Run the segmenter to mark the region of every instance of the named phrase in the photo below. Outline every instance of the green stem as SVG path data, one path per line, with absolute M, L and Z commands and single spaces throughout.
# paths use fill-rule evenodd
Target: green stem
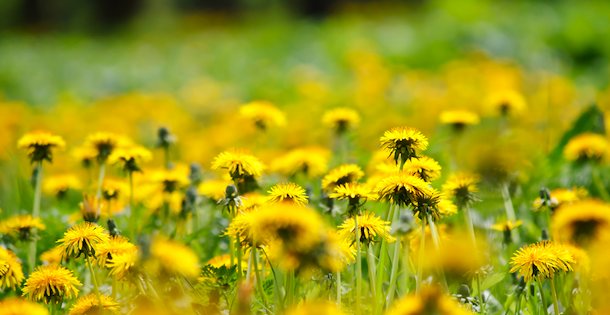
M 261 250 L 265 256 L 265 258 L 270 267 L 273 276 L 274 282 L 274 291 L 276 302 L 276 307 L 280 309 L 280 311 L 283 311 L 285 307 L 283 303 L 283 301 L 281 297 L 280 287 L 277 275 L 274 268 L 270 261 L 268 256 L 264 249 L 261 249 Z
M 342 290 L 341 279 L 341 271 L 337 271 L 336 274 L 336 303 L 337 307 L 341 307 Z
M 238 236 L 236 243 L 236 248 L 237 266 L 238 278 L 238 282 L 240 282 L 243 276 L 242 271 L 242 252 L 241 243 Z
M 557 293 L 555 285 L 555 281 L 553 277 L 549 279 L 550 283 L 553 301 L 554 313 L 554 315 L 560 315 L 559 307 L 559 303 L 557 295 Z
M 99 172 L 96 195 L 96 199 L 97 205 L 96 213 L 98 217 L 100 216 L 101 208 L 102 191 L 104 178 L 105 176 L 106 166 L 105 162 L 100 163 Z
M 478 271 L 475 276 L 476 277 L 477 287 L 478 294 L 481 308 L 481 314 L 486 314 L 485 305 L 485 303 L 483 293 L 481 286 L 480 275 Z
M 262 302 L 266 312 L 270 312 L 266 297 L 266 294 L 263 287 L 262 282 L 263 280 L 261 276 L 261 273 L 258 267 L 258 259 L 257 255 L 256 250 L 255 248 L 251 248 L 251 257 L 253 262 L 255 274 L 256 279 L 255 279 L 258 292 L 259 292 Z
M 536 280 L 540 293 L 541 301 L 544 315 L 548 315 L 548 312 L 545 300 L 544 291 L 544 289 L 541 281 Z
M 388 255 L 387 248 L 388 244 L 386 240 L 382 239 L 380 247 L 379 255 L 379 259 L 376 270 L 377 272 L 376 281 L 376 285 L 377 299 L 374 301 L 375 305 L 374 304 L 375 311 L 382 309 L 384 301 L 383 286 L 384 281 L 385 283 L 385 278 L 387 266 Z M 395 204 L 390 204 L 389 210 L 386 217 L 386 221 L 394 222 L 394 217 L 398 214 L 398 208 Z M 376 315 L 377 313 L 373 314 Z
M 369 286 L 372 293 L 373 298 L 373 302 L 377 300 L 377 295 L 375 279 L 376 274 L 375 255 L 374 256 L 372 245 L 369 244 L 367 248 L 367 260 L 368 266 L 369 282 Z M 376 307 L 376 305 L 373 306 Z
M 422 219 L 421 225 L 421 229 L 420 242 L 419 250 L 418 267 L 416 283 L 416 291 L 419 292 L 421 291 L 423 279 L 423 263 L 425 258 L 424 255 L 425 240 L 426 236 L 425 229 L 425 223 Z
M 391 269 L 390 278 L 390 284 L 387 292 L 386 301 L 386 305 L 390 305 L 390 304 L 393 299 L 396 288 L 396 284 L 398 276 L 398 267 L 400 259 L 399 260 L 400 247 L 401 243 L 398 239 L 394 245 L 394 249 Z
M 94 286 L 94 291 L 98 298 L 100 305 L 102 305 L 101 295 L 100 294 L 99 287 L 95 273 L 92 266 L 91 259 L 89 256 L 87 256 L 86 261 L 87 265 L 91 275 L 93 284 Z
M 427 220 L 430 227 L 433 243 L 436 252 L 439 253 L 440 251 L 440 239 L 438 231 L 434 222 L 431 216 L 428 212 L 427 216 Z M 441 279 L 441 283 L 446 291 L 448 291 L 448 286 L 444 271 L 441 267 L 439 271 Z
M 361 253 L 361 249 L 360 238 L 361 238 L 359 225 L 358 224 L 358 213 L 354 217 L 356 237 L 356 256 L 357 254 L 356 261 L 356 314 L 361 314 L 361 302 L 362 282 L 362 278 Z
M 41 193 L 42 173 L 42 160 L 36 163 L 35 169 L 36 175 L 34 193 L 34 197 L 32 215 L 35 219 L 40 216 Z M 33 236 L 29 244 L 28 253 L 28 268 L 30 275 L 33 271 L 36 263 L 37 249 L 37 243 L 36 230 L 33 228 L 32 233 Z
M 251 279 L 251 273 L 252 265 L 255 253 L 254 255 L 255 248 L 251 248 L 250 251 L 249 259 L 248 260 L 246 276 L 247 281 L 250 281 Z
M 465 221 L 470 239 L 473 245 L 476 245 L 476 240 L 474 228 L 470 211 L 470 209 L 469 205 L 465 205 L 463 208 L 463 212 Z
M 606 201 L 610 201 L 610 195 L 607 190 L 601 178 L 598 170 L 595 166 L 592 170 L 592 179 L 595 186 L 602 199 Z
M 516 216 L 513 204 L 511 198 L 508 186 L 509 185 L 505 182 L 501 184 L 501 193 L 503 198 L 504 206 L 508 220 L 511 221 L 515 222 L 516 220 Z M 513 240 L 516 244 L 520 243 L 520 236 L 518 230 L 514 230 L 514 233 L 512 233 Z
M 286 305 L 291 307 L 294 303 L 294 297 L 295 279 L 295 275 L 294 271 L 289 271 L 287 275 L 286 288 L 285 287 L 286 295 Z

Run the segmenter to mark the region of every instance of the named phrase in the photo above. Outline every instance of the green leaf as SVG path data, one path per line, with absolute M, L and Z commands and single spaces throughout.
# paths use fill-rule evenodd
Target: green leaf
M 481 288 L 483 291 L 488 289 L 494 286 L 499 283 L 505 278 L 506 274 L 507 273 L 503 273 L 497 272 L 499 273 L 494 273 L 489 276 L 485 278 L 481 284 Z

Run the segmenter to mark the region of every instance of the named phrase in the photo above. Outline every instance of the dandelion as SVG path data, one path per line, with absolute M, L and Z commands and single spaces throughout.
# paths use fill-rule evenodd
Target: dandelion
M 14 297 L 10 297 L 0 301 L 0 315 L 23 315 L 25 314 L 30 315 L 49 315 L 48 310 L 43 306 L 23 299 Z
M 82 217 L 85 222 L 96 223 L 99 219 L 99 213 L 104 212 L 104 207 L 99 199 L 89 196 L 85 195 L 82 202 L 79 203 L 79 209 Z
M 243 105 L 240 107 L 239 112 L 241 116 L 253 122 L 256 127 L 264 131 L 270 126 L 274 125 L 280 127 L 285 125 L 286 121 L 285 114 L 281 111 L 270 102 L 266 101 L 254 101 Z
M 386 313 L 386 315 L 424 315 L 428 314 L 449 315 L 463 315 L 474 314 L 467 310 L 449 296 L 443 294 L 439 288 L 435 287 L 425 287 L 417 294 L 409 295 L 402 298 L 393 304 Z
M 521 248 L 514 254 L 510 262 L 511 266 L 510 272 L 518 272 L 520 276 L 523 276 L 526 282 L 542 279 L 551 278 L 557 273 L 563 271 L 567 272 L 573 269 L 574 260 L 570 252 L 561 245 L 550 241 L 543 241 L 538 243 L 528 245 Z
M 238 209 L 241 212 L 251 212 L 257 210 L 268 202 L 268 196 L 263 195 L 258 193 L 248 193 L 242 197 L 242 202 Z
M 269 196 L 268 200 L 273 203 L 282 202 L 286 202 L 293 203 L 299 205 L 305 205 L 308 201 L 308 197 L 306 193 L 305 189 L 298 185 L 293 183 L 285 183 L 272 186 L 268 192 Z
M 70 310 L 68 314 L 71 315 L 78 315 L 101 314 L 120 314 L 119 304 L 110 297 L 105 295 L 101 295 L 89 294 L 78 299 L 74 304 Z
M 0 246 L 0 289 L 10 288 L 14 288 L 20 285 L 23 280 L 24 276 L 21 264 L 18 258 L 12 251 Z
M 369 199 L 376 199 L 377 195 L 373 193 L 369 186 L 364 185 L 357 183 L 348 183 L 341 185 L 337 186 L 333 192 L 329 194 L 329 198 L 341 200 L 348 200 L 348 214 L 350 217 L 354 215 L 359 213 L 360 207 Z
M 123 136 L 108 132 L 96 132 L 88 136 L 85 141 L 85 146 L 95 150 L 96 158 L 100 165 L 105 163 L 113 152 L 117 149 L 127 146 L 130 142 L 130 140 Z
M 72 299 L 78 295 L 78 287 L 82 285 L 69 269 L 57 265 L 39 266 L 27 279 L 23 288 L 23 296 L 27 296 L 30 300 L 37 301 L 43 301 L 46 303 L 53 303 L 60 304 L 64 298 Z
M 367 244 L 383 239 L 388 242 L 392 242 L 396 239 L 390 235 L 390 222 L 384 220 L 369 211 L 357 216 L 358 227 L 360 238 L 360 242 Z M 339 234 L 348 239 L 352 240 L 356 239 L 356 231 L 355 218 L 347 218 L 339 227 Z
M 200 183 L 197 188 L 198 193 L 216 202 L 217 202 L 224 198 L 225 194 L 226 187 L 231 184 L 231 180 L 215 179 L 207 180 Z
M 540 210 L 546 207 L 550 208 L 553 211 L 559 207 L 564 204 L 569 204 L 577 201 L 582 200 L 588 197 L 588 192 L 585 188 L 579 187 L 575 187 L 571 188 L 559 188 L 551 190 L 546 198 L 539 197 L 533 202 L 534 210 Z
M 603 135 L 592 133 L 582 133 L 570 139 L 570 141 L 565 145 L 563 153 L 565 158 L 570 161 L 600 161 L 605 160 L 610 152 L 610 143 Z
M 327 170 L 329 155 L 329 151 L 325 149 L 317 147 L 305 147 L 292 150 L 280 156 L 271 163 L 271 170 L 289 176 L 296 176 L 299 174 L 303 174 L 306 176 L 311 178 L 323 175 Z
M 96 258 L 97 262 L 100 266 L 105 267 L 108 261 L 112 259 L 114 256 L 119 255 L 137 250 L 136 246 L 128 241 L 125 237 L 119 235 L 108 238 L 108 241 L 101 243 L 97 246 Z
M 250 211 L 252 212 L 244 212 L 240 213 L 232 219 L 225 233 L 229 237 L 234 240 L 238 240 L 244 248 L 252 247 L 256 247 L 261 245 L 254 242 L 252 228 L 253 218 L 257 215 L 256 212 Z
M 480 120 L 479 116 L 475 113 L 471 111 L 465 110 L 448 110 L 441 112 L 439 119 L 441 124 L 450 125 L 454 130 L 459 131 L 463 130 L 466 126 L 475 125 L 479 124 Z
M 225 151 L 216 156 L 212 164 L 212 169 L 227 169 L 231 178 L 241 193 L 246 193 L 253 190 L 257 187 L 256 178 L 260 177 L 265 167 L 263 163 L 258 158 L 240 151 Z
M 8 236 L 14 239 L 22 241 L 31 241 L 34 235 L 34 230 L 45 230 L 46 227 L 40 218 L 29 215 L 17 215 L 4 220 L 0 222 L 0 233 Z
M 337 305 L 327 301 L 310 301 L 301 304 L 287 311 L 285 315 L 307 315 L 311 314 L 326 315 L 346 315 L 347 313 L 341 310 Z
M 96 160 L 97 156 L 97 152 L 95 148 L 90 147 L 86 145 L 82 145 L 82 146 L 75 148 L 72 152 L 72 156 L 79 161 L 84 168 L 90 168 Z
M 426 182 L 430 182 L 439 178 L 441 174 L 441 167 L 438 162 L 431 158 L 426 156 L 419 156 L 421 157 L 411 159 L 405 162 L 403 169 L 405 172 L 410 173 L 416 175 Z
M 584 246 L 591 244 L 593 242 L 610 238 L 610 204 L 595 200 L 585 200 L 565 205 L 557 209 L 552 218 L 551 225 L 553 236 L 558 240 L 562 242 L 568 242 Z
M 474 201 L 478 200 L 476 194 L 478 191 L 477 185 L 479 182 L 479 177 L 474 174 L 462 172 L 460 173 L 456 173 L 451 175 L 446 182 L 442 187 L 443 191 L 447 196 L 455 199 L 457 204 L 461 207 L 472 204 Z
M 65 197 L 69 190 L 78 190 L 82 189 L 82 184 L 78 177 L 73 174 L 63 174 L 59 175 L 49 176 L 45 181 L 42 188 L 43 192 L 49 195 L 54 196 L 59 199 Z
M 380 200 L 385 200 L 390 202 L 399 206 L 408 206 L 416 203 L 419 196 L 429 195 L 431 192 L 430 186 L 420 178 L 404 172 L 397 172 L 383 179 L 376 185 L 375 189 L 377 192 Z
M 335 108 L 324 113 L 322 119 L 323 124 L 329 128 L 333 129 L 337 134 L 343 134 L 349 129 L 357 127 L 360 122 L 360 118 L 359 114 L 355 110 L 348 108 Z
M 402 166 L 407 161 L 418 156 L 418 153 L 428 148 L 428 139 L 419 131 L 413 128 L 405 127 L 398 127 L 387 131 L 384 134 L 380 139 L 381 145 L 383 147 L 390 151 L 396 164 Z
M 135 249 L 135 250 L 128 251 L 118 254 L 114 254 L 111 258 L 106 261 L 106 266 L 109 270 L 109 275 L 116 277 L 118 279 L 123 279 L 134 273 L 135 267 L 139 260 L 139 250 Z
M 522 94 L 514 90 L 498 90 L 489 94 L 486 100 L 486 106 L 490 111 L 496 115 L 506 116 L 511 115 L 516 115 L 521 113 L 525 110 L 527 106 L 526 101 Z
M 147 149 L 143 147 L 139 146 L 130 146 L 132 147 L 121 148 L 117 148 L 109 157 L 109 163 L 114 164 L 120 164 L 123 169 L 126 173 L 130 174 L 134 172 L 142 172 L 141 164 L 150 161 L 152 158 L 152 153 Z
M 177 275 L 189 278 L 196 278 L 200 271 L 199 262 L 198 258 L 191 248 L 178 242 L 166 239 L 161 237 L 157 237 L 153 241 L 150 248 L 150 252 L 152 260 L 152 270 L 157 272 L 162 271 L 170 275 Z
M 102 226 L 89 222 L 85 222 L 71 227 L 65 232 L 63 237 L 57 241 L 60 245 L 64 252 L 63 257 L 65 259 L 71 257 L 79 258 L 81 254 L 85 256 L 85 258 L 96 257 L 96 251 L 98 246 L 109 241 L 109 236 Z
M 44 161 L 52 162 L 54 149 L 62 149 L 65 147 L 65 143 L 62 137 L 44 131 L 34 131 L 26 134 L 20 138 L 17 144 L 19 148 L 27 150 L 28 156 L 32 163 L 40 163 Z
M 509 244 L 512 242 L 512 238 L 511 231 L 515 229 L 516 229 L 522 225 L 522 221 L 520 220 L 515 221 L 507 220 L 492 225 L 490 229 L 495 230 L 503 233 L 504 238 L 503 239 L 504 244 Z
M 335 187 L 345 184 L 357 181 L 364 176 L 364 172 L 362 170 L 358 165 L 354 164 L 343 164 L 331 170 L 322 180 L 322 188 L 328 192 L 332 192 Z

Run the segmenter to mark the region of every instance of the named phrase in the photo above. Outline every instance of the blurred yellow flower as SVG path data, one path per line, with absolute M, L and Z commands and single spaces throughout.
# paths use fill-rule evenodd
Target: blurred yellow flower
M 41 162 L 45 160 L 51 163 L 53 156 L 52 149 L 63 149 L 65 146 L 65 142 L 61 137 L 45 131 L 35 131 L 26 134 L 20 138 L 17 144 L 19 148 L 27 150 L 28 156 L 32 162 Z
M 580 187 L 575 187 L 571 188 L 559 188 L 551 190 L 550 193 L 549 207 L 553 210 L 565 204 L 569 204 L 577 201 L 585 199 L 588 195 L 588 191 L 584 188 Z M 534 210 L 538 210 L 542 209 L 544 205 L 542 200 L 539 196 L 534 202 Z
M 97 247 L 96 258 L 97 262 L 100 266 L 105 267 L 108 261 L 112 259 L 114 256 L 129 252 L 136 251 L 137 247 L 133 244 L 129 242 L 127 238 L 119 235 L 115 236 L 111 236 L 107 242 L 100 243 Z
M 265 130 L 271 125 L 280 127 L 285 125 L 286 121 L 285 114 L 270 102 L 266 101 L 255 101 L 242 105 L 239 110 L 241 116 L 251 121 L 258 128 Z
M 198 193 L 208 198 L 209 198 L 215 202 L 217 202 L 225 197 L 226 186 L 233 184 L 230 180 L 218 179 L 209 179 L 211 180 L 206 180 L 202 182 L 198 185 Z
M 571 138 L 564 148 L 563 154 L 566 159 L 570 161 L 587 161 L 585 160 L 599 161 L 606 160 L 610 151 L 610 144 L 607 138 L 602 135 L 593 133 L 583 133 Z
M 466 110 L 446 110 L 441 113 L 439 119 L 440 123 L 450 125 L 456 129 L 461 129 L 469 125 L 475 125 L 479 123 L 480 119 L 478 115 L 474 112 Z
M 330 153 L 327 149 L 316 147 L 305 147 L 292 150 L 280 156 L 274 160 L 271 165 L 271 170 L 287 176 L 295 176 L 298 174 L 302 173 L 309 177 L 316 177 L 322 175 L 326 172 Z
M 500 115 L 504 116 L 513 115 L 517 115 L 523 113 L 526 109 L 527 105 L 524 96 L 520 93 L 514 90 L 498 90 L 494 91 L 488 95 L 485 104 L 488 110 L 495 115 Z
M 506 220 L 492 225 L 491 228 L 494 230 L 502 232 L 510 231 L 515 229 L 522 225 L 523 222 L 520 220 L 514 221 Z
M 17 215 L 8 218 L 0 222 L 0 233 L 8 236 L 17 240 L 26 241 L 31 240 L 33 236 L 33 230 L 45 230 L 46 227 L 42 221 L 39 217 L 33 217 L 30 215 Z
M 177 275 L 189 278 L 196 278 L 200 272 L 199 259 L 193 250 L 187 246 L 172 240 L 169 240 L 159 236 L 154 239 L 150 247 L 150 251 L 152 262 L 152 269 L 157 272 L 162 271 L 170 275 Z
M 0 301 L 0 315 L 49 315 L 48 309 L 41 305 L 19 298 L 13 297 L 9 297 Z
M 85 141 L 85 146 L 95 150 L 97 160 L 101 163 L 106 162 L 109 157 L 114 151 L 115 149 L 123 147 L 128 146 L 131 142 L 127 137 L 108 132 L 96 132 L 88 136 Z
M 343 164 L 329 171 L 329 173 L 323 177 L 322 182 L 322 188 L 329 193 L 333 191 L 337 186 L 353 182 L 355 182 L 364 176 L 364 172 L 362 170 L 358 165 L 354 164 Z
M 355 128 L 359 125 L 360 121 L 360 115 L 354 109 L 341 107 L 329 110 L 324 113 L 322 117 L 322 122 L 325 126 L 334 130 L 338 133 L 343 133 L 349 129 Z
M 400 299 L 393 304 L 385 314 L 388 315 L 426 315 L 430 314 L 441 315 L 465 315 L 474 314 L 464 308 L 450 296 L 443 294 L 439 288 L 435 287 L 424 287 L 419 293 L 408 295 Z
M 24 278 L 21 264 L 18 257 L 10 250 L 0 246 L 0 289 L 10 288 L 14 288 L 20 285 Z
M 37 301 L 43 301 L 46 303 L 53 303 L 60 304 L 64 298 L 72 298 L 78 295 L 78 287 L 82 285 L 78 279 L 73 274 L 70 270 L 58 265 L 39 266 L 27 279 L 23 288 L 23 296 L 27 296 L 30 300 Z
M 334 303 L 327 301 L 307 301 L 286 311 L 286 315 L 308 315 L 312 314 L 321 315 L 347 315 L 347 313 L 342 310 Z
M 110 155 L 108 159 L 110 164 L 120 164 L 125 172 L 137 172 L 141 171 L 141 167 L 142 163 L 149 162 L 152 158 L 152 153 L 147 149 L 143 147 L 139 146 L 129 146 L 131 147 L 118 148 Z
M 78 299 L 74 304 L 70 310 L 68 314 L 71 315 L 82 315 L 105 314 L 120 314 L 119 304 L 110 296 L 104 295 L 89 294 Z
M 444 185 L 443 183 L 442 189 L 445 195 L 451 198 L 454 198 L 458 206 L 464 206 L 469 204 L 477 200 L 476 194 L 478 191 L 477 183 L 478 184 L 480 180 L 478 176 L 474 174 L 463 172 L 450 175 Z
M 59 265 L 62 261 L 63 249 L 62 247 L 58 245 L 51 248 L 41 253 L 40 258 L 41 261 L 46 265 L 50 265 L 54 264 Z
M 75 174 L 66 174 L 54 175 L 46 177 L 43 183 L 42 189 L 45 194 L 61 198 L 70 190 L 78 190 L 82 189 L 82 185 L 80 180 Z
M 308 197 L 306 193 L 305 189 L 298 185 L 293 183 L 283 183 L 272 186 L 268 192 L 268 201 L 272 203 L 284 202 L 293 203 L 297 205 L 304 205 L 308 203 Z
M 610 205 L 606 203 L 596 200 L 584 200 L 564 205 L 558 208 L 552 217 L 551 228 L 553 237 L 559 241 L 573 243 L 582 246 L 588 245 L 593 241 L 605 240 L 610 238 Z
M 113 255 L 111 258 L 106 261 L 106 266 L 109 270 L 109 275 L 110 275 L 119 279 L 124 279 L 134 272 L 137 262 L 138 264 L 139 259 L 139 251 L 137 248 L 134 250 L 128 251 L 118 254 Z

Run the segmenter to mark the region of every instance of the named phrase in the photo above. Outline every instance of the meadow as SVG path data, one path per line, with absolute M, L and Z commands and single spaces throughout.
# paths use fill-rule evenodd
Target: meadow
M 91 314 L 409 314 L 609 314 L 610 220 L 610 140 L 605 123 L 610 119 L 610 40 L 610 4 L 603 1 L 568 2 L 425 1 L 419 4 L 352 5 L 321 19 L 302 18 L 277 8 L 265 12 L 164 14 L 140 17 L 126 28 L 110 32 L 6 30 L 0 36 L 0 314 Z

